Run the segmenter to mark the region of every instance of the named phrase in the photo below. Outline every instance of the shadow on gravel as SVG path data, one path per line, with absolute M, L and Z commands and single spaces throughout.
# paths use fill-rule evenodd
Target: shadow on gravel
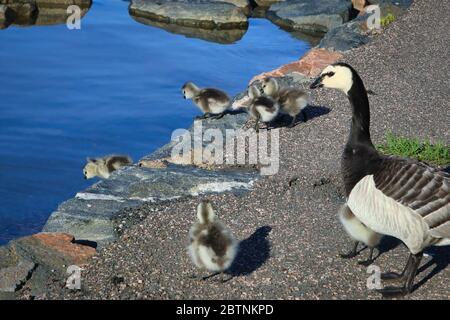
M 434 276 L 446 268 L 450 263 L 450 246 L 446 246 L 442 247 L 432 247 L 426 250 L 427 254 L 431 255 L 432 259 L 418 269 L 418 274 L 424 272 L 431 267 L 434 266 L 434 268 L 419 282 L 414 286 L 414 291 L 418 288 L 423 285 Z
M 393 237 L 385 236 L 384 236 L 381 241 L 378 247 L 377 248 L 379 253 L 377 257 L 394 249 L 400 245 L 401 243 L 401 241 Z
M 272 228 L 268 226 L 264 226 L 259 228 L 248 238 L 240 242 L 239 249 L 236 259 L 227 272 L 234 277 L 239 276 L 249 275 L 263 265 L 268 259 L 270 255 L 270 244 L 267 238 Z
M 306 114 L 307 118 L 307 122 L 317 117 L 319 117 L 329 113 L 331 111 L 329 108 L 322 106 L 314 106 L 308 105 L 304 110 Z M 272 123 L 271 124 L 271 128 L 275 128 L 284 127 L 290 125 L 292 118 L 288 115 L 284 115 Z M 301 113 L 296 118 L 294 126 L 296 126 L 301 123 L 305 122 Z

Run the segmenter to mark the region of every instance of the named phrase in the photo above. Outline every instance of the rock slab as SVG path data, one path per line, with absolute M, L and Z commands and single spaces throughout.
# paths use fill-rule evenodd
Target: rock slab
M 206 29 L 248 29 L 248 23 L 247 17 L 242 10 L 233 4 L 222 2 L 214 2 L 202 0 L 132 0 L 129 9 L 131 15 L 139 17 L 145 18 L 159 22 L 176 24 L 181 26 L 190 27 L 194 27 Z
M 349 11 L 352 5 L 350 0 L 318 0 L 314 1 L 304 0 L 293 0 L 276 3 L 272 5 L 267 12 L 267 17 L 274 23 L 284 28 L 291 30 L 301 30 L 307 32 L 320 33 L 324 33 L 336 27 L 349 20 Z

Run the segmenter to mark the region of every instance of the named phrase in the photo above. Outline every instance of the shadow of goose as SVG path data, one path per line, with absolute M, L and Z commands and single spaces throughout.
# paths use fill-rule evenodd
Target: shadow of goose
M 431 255 L 432 259 L 420 267 L 418 271 L 418 274 L 422 273 L 429 269 L 430 267 L 435 266 L 432 270 L 414 286 L 414 291 L 416 290 L 427 282 L 433 277 L 439 273 L 446 268 L 447 268 L 450 263 L 450 246 L 446 246 L 442 247 L 431 247 L 426 250 L 427 254 Z
M 246 239 L 241 241 L 239 245 L 239 250 L 235 260 L 227 272 L 227 273 L 233 276 L 242 276 L 250 274 L 262 266 L 268 259 L 270 255 L 270 244 L 267 238 L 272 229 L 270 226 L 264 226 L 257 229 L 251 236 Z

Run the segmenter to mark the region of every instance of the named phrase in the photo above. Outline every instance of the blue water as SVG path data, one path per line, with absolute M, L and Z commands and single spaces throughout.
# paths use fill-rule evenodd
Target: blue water
M 189 79 L 203 86 L 213 86 L 221 88 L 234 95 L 244 90 L 252 76 L 299 58 L 311 45 L 296 39 L 264 19 L 252 19 L 249 30 L 239 42 L 229 45 L 222 45 L 169 33 L 164 30 L 138 23 L 129 16 L 126 2 L 119 0 L 96 1 L 81 22 L 82 30 L 68 30 L 66 25 L 22 27 L 11 27 L 0 31 L 0 245 L 14 238 L 40 231 L 52 211 L 63 201 L 92 184 L 95 180 L 84 181 L 81 169 L 87 156 L 99 156 L 112 153 L 126 153 L 136 160 L 169 141 L 173 129 L 188 127 L 198 112 L 191 102 L 181 99 L 180 86 Z

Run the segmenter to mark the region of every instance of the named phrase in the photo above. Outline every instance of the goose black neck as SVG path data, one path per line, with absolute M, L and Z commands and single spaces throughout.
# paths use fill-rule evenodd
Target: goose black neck
M 370 136 L 370 114 L 369 103 L 367 93 L 363 83 L 361 79 L 357 73 L 353 70 L 353 84 L 347 94 L 352 108 L 352 121 L 350 135 L 347 144 L 351 145 L 364 144 L 373 147 Z

